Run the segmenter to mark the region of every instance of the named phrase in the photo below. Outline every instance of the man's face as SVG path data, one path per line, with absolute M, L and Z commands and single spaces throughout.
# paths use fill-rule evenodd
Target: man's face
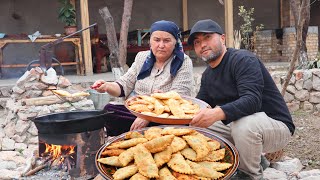
M 222 35 L 215 33 L 199 33 L 195 35 L 194 44 L 193 43 L 194 47 L 196 53 L 201 59 L 207 63 L 209 63 L 216 60 L 221 56 L 223 52 L 224 42 L 224 35 Z

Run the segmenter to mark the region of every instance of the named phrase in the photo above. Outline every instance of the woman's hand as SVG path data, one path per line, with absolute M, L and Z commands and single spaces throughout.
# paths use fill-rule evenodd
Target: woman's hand
M 91 87 L 91 89 L 95 89 L 95 90 L 99 88 L 101 85 L 105 83 L 105 81 L 103 80 L 97 80 Z
M 135 130 L 140 129 L 146 127 L 149 123 L 149 121 L 141 119 L 142 118 L 136 118 L 132 125 L 131 126 L 130 130 Z
M 101 86 L 97 88 L 96 91 L 101 92 L 99 93 L 103 93 L 107 92 L 108 89 L 110 85 L 110 83 L 106 82 L 104 82 L 104 83 L 100 85 Z

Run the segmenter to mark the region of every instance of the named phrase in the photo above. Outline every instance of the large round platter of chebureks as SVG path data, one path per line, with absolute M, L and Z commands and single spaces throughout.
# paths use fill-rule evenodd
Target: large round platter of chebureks
M 155 126 L 125 133 L 110 139 L 99 150 L 96 155 L 96 166 L 101 175 L 106 179 L 113 179 L 118 180 L 127 179 L 131 180 L 158 179 L 162 180 L 187 179 L 193 180 L 198 179 L 206 180 L 225 179 L 230 179 L 235 172 L 239 164 L 239 154 L 235 147 L 227 140 L 219 136 L 204 128 L 186 126 L 166 125 Z
M 126 100 L 125 106 L 131 113 L 140 118 L 153 122 L 163 124 L 172 124 L 177 125 L 188 124 L 199 110 L 203 108 L 210 108 L 210 105 L 203 101 L 199 99 L 193 97 L 181 95 L 174 91 L 170 91 L 165 93 L 155 93 L 148 95 L 140 95 L 132 97 Z

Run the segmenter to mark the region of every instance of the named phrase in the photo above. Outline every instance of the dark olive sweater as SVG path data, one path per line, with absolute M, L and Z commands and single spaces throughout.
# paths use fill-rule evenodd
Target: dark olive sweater
M 287 125 L 292 134 L 294 133 L 295 127 L 288 109 L 284 100 L 269 73 L 265 67 L 255 55 L 248 51 L 229 48 L 223 58 L 220 64 L 216 68 L 207 67 L 202 76 L 200 91 L 196 97 L 207 102 L 213 107 L 217 105 L 220 106 L 226 115 L 226 120 L 222 121 L 225 124 L 235 121 L 243 117 L 259 112 L 264 112 L 273 119 L 281 121 Z

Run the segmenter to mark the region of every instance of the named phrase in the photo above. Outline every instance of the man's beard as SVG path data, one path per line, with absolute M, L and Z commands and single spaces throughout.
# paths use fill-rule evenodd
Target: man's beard
M 209 54 L 210 55 L 206 57 L 202 56 L 201 58 L 204 62 L 208 63 L 212 62 L 216 60 L 220 57 L 222 53 L 222 49 L 218 49 L 220 50 L 217 50 L 217 52 L 215 52 L 212 50 L 213 51 Z

